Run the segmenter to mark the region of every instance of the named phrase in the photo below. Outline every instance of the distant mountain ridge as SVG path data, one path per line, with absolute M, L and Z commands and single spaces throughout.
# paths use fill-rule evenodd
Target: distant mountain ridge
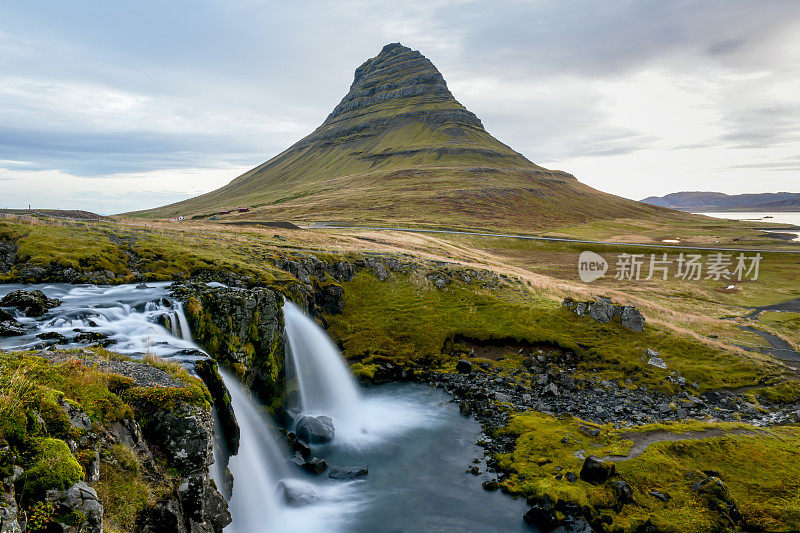
M 651 196 L 640 201 L 645 203 L 677 210 L 702 212 L 707 211 L 711 212 L 718 211 L 722 212 L 729 211 L 800 211 L 800 193 L 781 192 L 777 193 L 759 193 L 732 195 L 718 192 L 687 192 L 672 193 L 661 197 Z
M 455 99 L 438 69 L 421 53 L 394 42 L 357 68 L 349 91 L 319 127 L 281 153 L 216 190 L 197 197 L 152 210 L 129 214 L 135 216 L 214 218 L 218 220 L 284 220 L 302 223 L 333 221 L 343 223 L 505 228 L 526 231 L 609 218 L 674 217 L 686 216 L 591 189 L 567 173 L 538 166 L 488 133 L 479 118 Z

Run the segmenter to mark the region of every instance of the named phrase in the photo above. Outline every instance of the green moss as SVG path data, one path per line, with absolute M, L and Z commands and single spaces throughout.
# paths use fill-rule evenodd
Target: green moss
M 30 462 L 30 467 L 25 470 L 18 483 L 25 498 L 42 496 L 48 490 L 64 490 L 83 478 L 83 471 L 80 465 L 64 441 L 52 438 L 44 438 L 33 442 L 33 456 Z
M 153 494 L 143 474 L 140 462 L 132 450 L 122 444 L 114 444 L 105 452 L 101 458 L 100 480 L 96 487 L 104 508 L 104 519 L 119 531 L 132 531 L 138 514 L 152 502 Z
M 445 289 L 437 289 L 418 273 L 381 282 L 369 273 L 361 272 L 345 284 L 345 308 L 343 314 L 326 316 L 331 336 L 342 344 L 347 358 L 365 364 L 385 359 L 404 366 L 442 366 L 453 360 L 446 346 L 460 336 L 482 342 L 501 340 L 558 346 L 575 352 L 581 359 L 578 376 L 620 380 L 636 375 L 639 383 L 662 389 L 673 388 L 665 377 L 676 369 L 690 382 L 697 382 L 702 390 L 748 385 L 774 373 L 761 362 L 705 345 L 690 337 L 656 326 L 648 325 L 643 333 L 629 331 L 616 322 L 601 324 L 587 317 L 580 317 L 556 303 L 521 288 L 505 285 L 499 288 L 485 288 L 479 283 L 450 282 Z M 670 370 L 659 370 L 641 360 L 646 348 L 656 349 L 669 362 Z
M 374 379 L 376 370 L 377 370 L 378 366 L 377 364 L 371 364 L 353 363 L 350 367 L 351 371 L 356 377 L 360 379 L 369 381 Z
M 532 411 L 513 417 L 502 433 L 517 437 L 513 453 L 498 456 L 500 467 L 511 474 L 505 485 L 512 493 L 550 497 L 591 506 L 600 515 L 607 515 L 614 522 L 610 529 L 616 531 L 633 531 L 649 520 L 661 531 L 713 531 L 719 525 L 720 515 L 709 508 L 710 501 L 690 488 L 693 483 L 706 477 L 703 471 L 717 470 L 742 514 L 746 529 L 776 531 L 795 530 L 800 524 L 800 469 L 797 450 L 800 443 L 800 427 L 782 427 L 765 430 L 742 424 L 687 421 L 675 423 L 646 425 L 631 429 L 615 429 L 609 425 L 595 425 L 573 418 L 556 418 Z M 691 440 L 653 442 L 639 457 L 617 461 L 616 468 L 618 475 L 630 484 L 634 491 L 635 504 L 625 505 L 619 513 L 610 510 L 614 500 L 608 486 L 588 484 L 579 479 L 574 484 L 554 476 L 571 471 L 578 474 L 582 465 L 579 455 L 625 456 L 633 443 L 625 437 L 631 433 L 666 431 L 677 434 L 706 430 L 721 431 L 723 435 Z M 654 489 L 670 495 L 669 502 L 661 502 L 648 493 Z M 580 430 L 581 426 L 597 429 L 599 434 L 593 437 Z M 735 434 L 731 431 L 745 429 L 749 434 Z
M 753 403 L 759 403 L 758 398 L 763 398 L 776 403 L 782 403 L 787 404 L 800 402 L 800 382 L 792 380 L 782 382 L 769 386 L 754 388 L 744 393 Z

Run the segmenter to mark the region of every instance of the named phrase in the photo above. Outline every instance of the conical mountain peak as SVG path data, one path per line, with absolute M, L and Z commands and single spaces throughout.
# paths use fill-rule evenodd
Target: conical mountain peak
M 429 59 L 420 53 L 399 43 L 386 44 L 377 56 L 368 60 L 356 69 L 353 82 L 348 93 L 334 109 L 323 126 L 358 116 L 383 115 L 382 111 L 397 109 L 402 110 L 402 114 L 424 110 L 431 111 L 445 111 L 451 114 L 450 119 L 482 128 L 480 120 L 454 99 L 442 75 Z
M 539 167 L 488 133 L 477 116 L 455 99 L 439 69 L 421 53 L 399 43 L 390 43 L 355 69 L 353 81 L 346 95 L 316 130 L 281 153 L 216 190 L 154 211 L 165 216 L 191 215 L 202 217 L 232 216 L 227 212 L 234 208 L 248 208 L 236 217 L 278 220 L 383 222 L 434 225 L 445 223 L 469 227 L 492 226 L 527 230 L 601 217 L 625 217 L 641 208 L 635 203 L 593 191 L 568 174 Z

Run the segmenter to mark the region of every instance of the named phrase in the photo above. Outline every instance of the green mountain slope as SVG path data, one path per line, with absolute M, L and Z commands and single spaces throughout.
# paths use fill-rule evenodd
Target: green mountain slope
M 665 210 L 602 193 L 585 186 L 567 173 L 541 168 L 490 135 L 477 117 L 454 98 L 437 68 L 420 53 L 396 43 L 385 46 L 380 53 L 357 68 L 351 89 L 320 127 L 280 154 L 240 176 L 222 188 L 188 200 L 131 215 L 163 217 L 207 215 L 238 208 L 250 208 L 248 213 L 225 214 L 221 219 L 248 219 L 425 225 L 445 225 L 478 228 L 494 227 L 524 231 L 604 218 L 664 216 Z

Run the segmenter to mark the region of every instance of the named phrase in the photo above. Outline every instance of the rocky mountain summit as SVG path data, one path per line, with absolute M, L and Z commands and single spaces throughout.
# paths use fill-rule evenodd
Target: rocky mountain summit
M 241 223 L 248 221 L 381 221 L 472 226 L 503 226 L 520 230 L 602 218 L 635 217 L 642 215 L 684 216 L 596 191 L 584 185 L 568 173 L 542 168 L 488 133 L 477 115 L 464 107 L 451 92 L 441 72 L 420 52 L 393 42 L 356 69 L 349 91 L 318 128 L 279 154 L 215 191 L 164 207 L 130 214 L 134 216 L 180 217 Z

